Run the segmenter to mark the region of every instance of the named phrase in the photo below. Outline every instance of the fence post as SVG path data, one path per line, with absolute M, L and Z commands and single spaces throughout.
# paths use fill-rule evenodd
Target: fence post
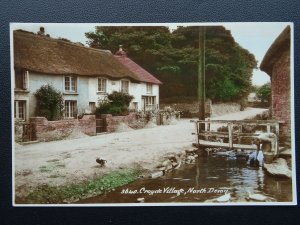
M 229 144 L 229 148 L 232 149 L 233 148 L 233 144 L 232 129 L 232 123 L 230 123 L 232 122 L 228 123 L 228 132 Z

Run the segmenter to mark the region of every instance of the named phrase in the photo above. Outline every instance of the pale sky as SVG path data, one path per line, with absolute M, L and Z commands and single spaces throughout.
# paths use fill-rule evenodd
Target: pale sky
M 230 30 L 236 42 L 253 54 L 254 54 L 259 66 L 265 54 L 273 42 L 289 23 L 275 22 L 270 23 L 268 22 L 261 23 L 260 21 L 256 23 L 201 23 L 167 24 L 142 24 L 145 25 L 149 25 L 153 26 L 158 25 L 162 25 L 169 26 L 171 30 L 177 27 L 175 26 L 202 25 L 222 25 L 226 27 L 226 29 Z M 70 24 L 60 24 L 38 23 L 30 24 L 32 23 L 15 23 L 11 24 L 11 30 L 21 29 L 37 33 L 40 26 L 44 26 L 46 34 L 50 34 L 50 36 L 56 38 L 61 37 L 66 38 L 74 42 L 80 42 L 86 45 L 87 38 L 86 40 L 84 33 L 95 30 L 95 25 L 103 26 L 103 24 L 86 24 L 82 23 Z M 271 80 L 269 76 L 258 69 L 253 72 L 252 82 L 256 85 L 261 85 Z M 109 26 L 142 25 L 140 24 L 104 24 L 107 26 Z

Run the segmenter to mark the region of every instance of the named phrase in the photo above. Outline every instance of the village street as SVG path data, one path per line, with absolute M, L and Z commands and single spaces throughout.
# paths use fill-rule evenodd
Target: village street
M 195 131 L 195 124 L 191 123 L 189 119 L 182 119 L 170 125 L 164 126 L 157 126 L 136 130 L 129 130 L 125 132 L 111 133 L 90 137 L 86 137 L 75 139 L 31 144 L 22 146 L 18 144 L 15 145 L 15 155 L 14 159 L 15 171 L 15 184 L 18 195 L 23 194 L 19 192 L 25 188 L 32 187 L 43 184 L 54 185 L 60 185 L 72 182 L 76 182 L 109 172 L 113 170 L 129 167 L 139 166 L 150 170 L 154 168 L 163 160 L 163 156 L 169 153 L 176 153 L 192 148 L 192 144 L 195 140 L 196 136 L 190 134 Z M 247 108 L 245 111 L 212 118 L 215 119 L 230 119 L 239 120 L 252 117 L 265 111 L 267 109 Z M 107 160 L 106 167 L 101 167 L 95 161 L 97 157 Z

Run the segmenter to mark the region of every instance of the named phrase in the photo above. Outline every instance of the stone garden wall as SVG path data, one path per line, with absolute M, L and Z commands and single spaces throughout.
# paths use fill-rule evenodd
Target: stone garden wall
M 51 141 L 56 140 L 77 138 L 89 135 L 96 135 L 96 124 L 95 115 L 84 115 L 82 119 L 67 119 L 56 121 L 49 121 L 44 117 L 30 117 L 30 123 L 33 124 L 36 132 L 36 136 L 37 140 L 42 141 Z
M 167 112 L 161 111 L 162 112 L 154 113 L 142 113 L 144 112 L 136 113 L 130 113 L 129 115 L 125 116 L 113 116 L 110 114 L 105 114 L 101 115 L 101 118 L 104 118 L 106 123 L 107 128 L 107 132 L 112 133 L 110 132 L 115 132 L 119 130 L 120 126 L 125 125 L 132 129 L 140 129 L 146 127 L 151 127 L 159 125 L 168 125 L 174 122 L 174 121 L 176 117 L 175 113 L 171 112 Z

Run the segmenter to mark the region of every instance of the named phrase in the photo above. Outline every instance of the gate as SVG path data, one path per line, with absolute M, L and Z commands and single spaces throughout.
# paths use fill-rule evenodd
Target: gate
M 96 118 L 96 133 L 102 133 L 107 131 L 107 127 L 105 118 L 97 117 Z
M 26 123 L 24 124 L 23 125 L 22 142 L 24 142 L 35 141 L 36 139 L 36 133 L 34 124 L 28 123 Z

